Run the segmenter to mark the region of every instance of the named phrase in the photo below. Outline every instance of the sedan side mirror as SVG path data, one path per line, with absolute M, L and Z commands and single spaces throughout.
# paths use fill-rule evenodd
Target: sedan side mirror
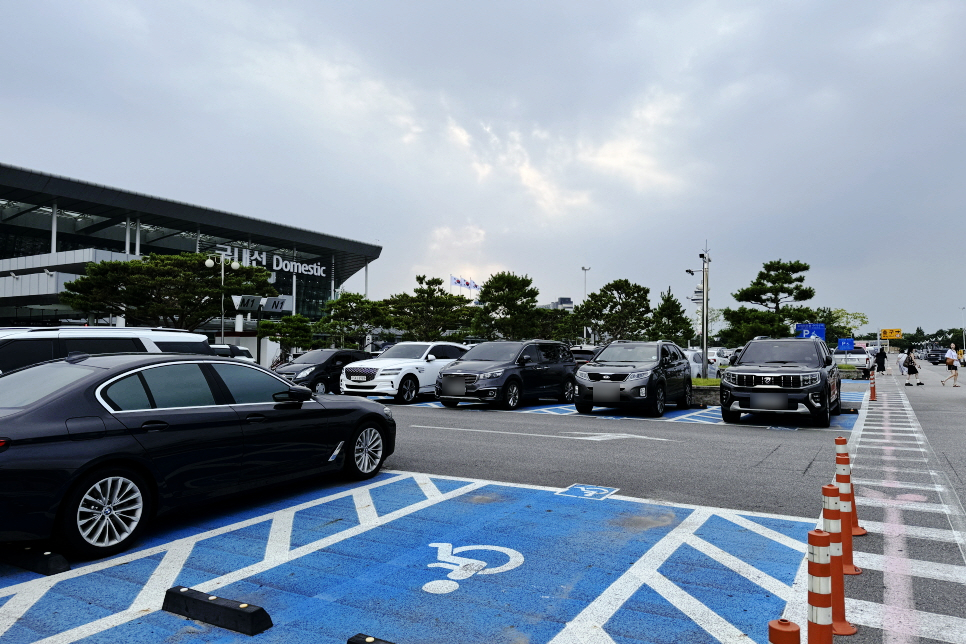
M 432 362 L 436 360 L 436 358 L 434 355 L 430 354 L 431 355 L 427 355 L 426 360 L 428 362 Z
M 294 386 L 285 391 L 281 391 L 273 394 L 273 400 L 277 402 L 300 402 L 310 400 L 312 396 L 312 391 L 306 387 Z
M 518 362 L 524 365 L 528 363 L 532 360 L 531 356 L 527 355 L 524 355 L 519 358 Z
M 735 365 L 739 356 L 736 352 L 729 357 L 729 364 L 731 365 Z

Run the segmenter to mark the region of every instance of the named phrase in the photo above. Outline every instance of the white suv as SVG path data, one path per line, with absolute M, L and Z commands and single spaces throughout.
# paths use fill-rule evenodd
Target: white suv
M 0 373 L 54 359 L 67 357 L 72 352 L 92 354 L 141 352 L 154 353 L 194 353 L 208 355 L 212 354 L 205 335 L 170 329 L 159 329 L 132 327 L 12 327 L 0 328 Z
M 469 349 L 463 345 L 447 342 L 401 342 L 391 347 L 374 359 L 354 362 L 342 370 L 341 383 L 343 393 L 351 395 L 386 395 L 395 397 L 398 402 L 411 403 L 421 394 L 434 394 L 437 376 L 441 368 L 463 355 Z

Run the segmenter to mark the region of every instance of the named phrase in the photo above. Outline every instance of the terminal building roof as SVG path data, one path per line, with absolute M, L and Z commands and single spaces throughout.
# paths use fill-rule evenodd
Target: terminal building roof
M 194 251 L 197 243 L 203 252 L 218 244 L 242 245 L 258 252 L 269 252 L 306 262 L 336 263 L 334 274 L 337 288 L 351 276 L 380 255 L 382 247 L 283 224 L 54 175 L 0 163 L 0 230 L 8 226 L 50 231 L 51 208 L 56 204 L 58 211 L 58 236 L 70 240 L 73 247 L 83 246 L 85 238 L 92 242 L 91 247 L 110 248 L 124 243 L 126 220 L 140 220 L 142 228 L 142 253 Z

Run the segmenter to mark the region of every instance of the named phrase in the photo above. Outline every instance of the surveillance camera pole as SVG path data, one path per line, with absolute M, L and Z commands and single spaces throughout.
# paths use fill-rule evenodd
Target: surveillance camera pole
M 706 241 L 706 247 L 700 257 L 703 263 L 702 328 L 702 352 L 703 356 L 701 374 L 701 378 L 708 378 L 708 363 L 709 359 L 708 352 L 709 312 L 708 308 L 709 300 L 709 264 L 711 260 Z
M 584 280 L 585 284 L 584 293 L 584 302 L 586 302 L 587 294 L 587 273 L 592 267 L 581 267 L 581 269 L 584 273 Z M 584 335 L 586 339 L 588 332 L 587 327 L 584 327 Z
M 224 325 L 225 313 L 224 286 L 225 264 L 228 263 L 228 256 L 219 254 L 215 255 L 209 255 L 209 258 L 205 261 L 205 265 L 209 268 L 214 267 L 215 260 L 220 263 L 221 281 L 221 338 L 220 343 L 225 345 L 225 334 Z M 230 266 L 233 270 L 237 270 L 241 266 L 238 262 L 234 260 L 230 262 Z

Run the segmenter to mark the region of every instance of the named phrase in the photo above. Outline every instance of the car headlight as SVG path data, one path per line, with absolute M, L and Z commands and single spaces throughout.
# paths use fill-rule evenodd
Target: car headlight
M 392 419 L 393 418 L 391 409 L 388 407 L 383 407 L 383 411 L 385 415 L 388 419 Z
M 577 371 L 575 375 L 576 379 L 580 380 L 589 381 L 590 381 L 589 375 L 585 372 L 581 371 Z
M 634 372 L 628 375 L 627 380 L 631 380 L 646 379 L 651 375 L 651 371 L 643 371 L 639 372 Z
M 738 378 L 738 374 L 734 373 L 729 370 L 724 373 L 724 377 L 725 381 L 731 384 L 737 384 Z
M 380 370 L 379 375 L 382 376 L 398 375 L 402 369 L 400 368 L 392 368 Z
M 296 374 L 295 378 L 298 379 L 304 378 L 308 376 L 315 368 L 316 367 L 311 367 L 302 370 Z
M 821 379 L 820 373 L 809 373 L 801 375 L 802 383 L 802 387 L 813 385 L 819 383 Z
M 498 378 L 503 375 L 505 369 L 498 369 L 490 372 L 486 372 L 480 375 L 480 380 L 493 379 Z

